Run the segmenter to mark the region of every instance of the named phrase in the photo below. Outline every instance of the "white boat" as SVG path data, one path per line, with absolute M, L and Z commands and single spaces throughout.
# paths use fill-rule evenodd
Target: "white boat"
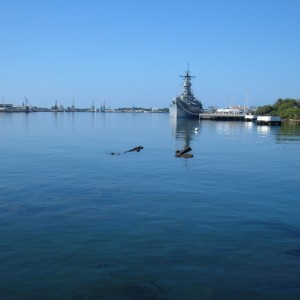
M 190 76 L 189 71 L 190 70 L 187 70 L 185 75 L 180 77 L 184 78 L 183 86 L 183 90 L 181 95 L 174 98 L 169 108 L 169 115 L 170 117 L 179 118 L 199 118 L 199 114 L 203 112 L 203 110 L 202 103 L 198 100 L 195 97 L 192 91 L 191 86 L 192 86 L 191 82 L 191 78 L 195 76 Z

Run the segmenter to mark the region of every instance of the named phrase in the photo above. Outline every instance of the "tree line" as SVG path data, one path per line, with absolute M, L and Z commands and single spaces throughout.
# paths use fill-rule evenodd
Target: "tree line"
M 288 99 L 283 99 L 279 98 L 273 105 L 267 105 L 261 106 L 256 109 L 255 114 L 259 115 L 263 115 L 278 116 L 283 119 L 291 119 L 300 120 L 300 100 L 293 99 L 287 98 Z

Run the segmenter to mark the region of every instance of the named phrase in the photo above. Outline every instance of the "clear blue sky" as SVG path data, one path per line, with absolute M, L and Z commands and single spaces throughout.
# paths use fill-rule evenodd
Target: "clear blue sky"
M 102 102 L 113 108 L 129 106 L 158 107 L 168 107 L 172 99 L 181 92 L 181 77 L 189 63 L 191 73 L 197 77 L 193 79 L 193 90 L 196 97 L 202 101 L 204 107 L 213 106 L 223 107 L 228 104 L 228 97 L 234 93 L 231 102 L 243 105 L 247 93 L 250 105 L 272 104 L 279 98 L 300 98 L 300 1 L 296 0 L 109 0 L 54 0 L 48 1 L 18 0 L 0 0 L 0 97 L 4 97 L 6 103 L 21 104 L 26 96 L 32 105 L 50 107 L 57 101 L 65 106 L 71 106 L 74 97 L 76 107 L 91 107 L 93 100 L 98 108 Z

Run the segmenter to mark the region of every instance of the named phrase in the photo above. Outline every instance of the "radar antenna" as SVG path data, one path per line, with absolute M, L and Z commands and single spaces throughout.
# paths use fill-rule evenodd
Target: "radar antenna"
M 189 66 L 189 62 L 188 62 L 186 74 L 184 75 L 180 75 L 180 77 L 190 79 L 191 78 L 195 78 L 195 76 L 191 76 L 190 73 Z

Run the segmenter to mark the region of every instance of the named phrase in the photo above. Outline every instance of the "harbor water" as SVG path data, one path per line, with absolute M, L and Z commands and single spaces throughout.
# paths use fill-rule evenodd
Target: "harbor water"
M 145 299 L 190 299 L 300 299 L 300 199 L 299 195 L 300 169 L 300 126 L 258 126 L 254 123 L 188 120 L 177 121 L 162 113 L 0 113 L 0 262 L 0 300 L 63 299 L 106 299 L 110 300 Z M 192 149 L 193 159 L 175 158 L 175 151 L 189 145 Z M 124 152 L 136 146 L 145 147 L 139 152 Z

